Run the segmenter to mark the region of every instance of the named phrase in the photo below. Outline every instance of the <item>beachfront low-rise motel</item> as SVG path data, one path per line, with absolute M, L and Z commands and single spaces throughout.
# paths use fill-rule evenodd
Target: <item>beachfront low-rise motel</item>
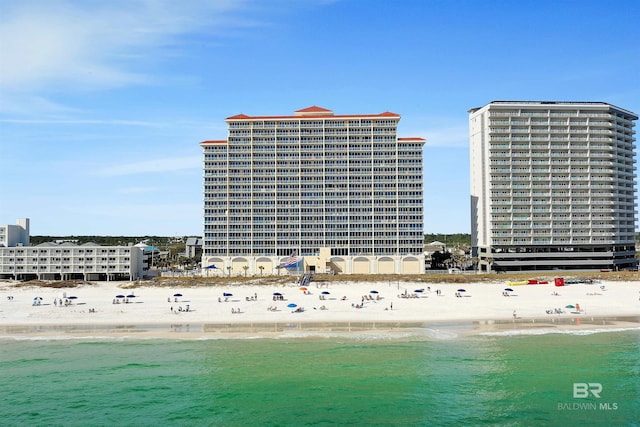
M 496 101 L 469 111 L 471 200 L 471 224 L 473 255 L 479 257 L 481 270 L 512 271 L 553 270 L 616 270 L 636 267 L 635 249 L 636 199 L 635 121 L 639 118 L 636 114 L 613 105 L 601 102 Z
M 329 110 L 314 106 L 283 116 L 251 116 L 240 114 L 227 118 L 228 139 L 201 142 L 204 158 L 204 229 L 202 267 L 205 275 L 250 275 L 300 273 L 374 274 L 379 273 L 421 274 L 425 269 L 423 246 L 423 175 L 422 150 L 425 140 L 421 138 L 398 138 L 397 131 L 400 115 L 389 112 L 377 114 L 337 115 Z
M 29 218 L 22 218 L 14 225 L 0 225 L 0 279 L 29 280 L 35 279 L 42 280 L 71 280 L 76 279 L 88 281 L 133 280 L 142 278 L 146 270 L 144 261 L 146 245 L 114 246 L 105 246 L 93 243 L 87 243 L 79 245 L 72 242 L 46 242 L 34 246 L 30 246 Z

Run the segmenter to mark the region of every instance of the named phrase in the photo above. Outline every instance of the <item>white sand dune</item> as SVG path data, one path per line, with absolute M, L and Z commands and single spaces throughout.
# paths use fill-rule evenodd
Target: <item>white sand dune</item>
M 404 282 L 333 283 L 329 285 L 310 283 L 307 292 L 302 291 L 293 282 L 286 286 L 252 285 L 176 288 L 142 287 L 131 290 L 122 289 L 129 282 L 104 282 L 67 289 L 32 287 L 19 287 L 7 282 L 0 282 L 0 327 L 4 327 L 4 335 L 23 333 L 50 333 L 54 326 L 67 326 L 134 325 L 201 325 L 206 324 L 235 325 L 289 323 L 308 324 L 335 323 L 429 323 L 450 322 L 513 323 L 523 327 L 531 323 L 575 326 L 579 324 L 601 322 L 601 318 L 638 318 L 640 314 L 640 282 L 604 281 L 591 284 L 574 284 L 557 288 L 553 284 L 510 286 L 507 282 L 452 284 L 415 284 Z M 68 305 L 64 304 L 65 295 L 77 297 Z M 127 302 L 115 296 L 135 294 Z M 284 300 L 273 301 L 276 292 L 283 294 Z M 40 305 L 33 305 L 35 297 L 42 298 Z M 563 313 L 546 313 L 560 308 Z M 294 312 L 297 307 L 305 308 L 303 312 Z M 503 295 L 506 287 L 514 290 Z M 53 305 L 62 298 L 63 305 Z M 233 294 L 225 299 L 223 293 Z M 364 302 L 363 308 L 355 308 Z

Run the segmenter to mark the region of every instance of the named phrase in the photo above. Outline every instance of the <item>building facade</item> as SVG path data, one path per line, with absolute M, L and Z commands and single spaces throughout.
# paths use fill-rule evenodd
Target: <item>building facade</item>
M 202 253 L 202 239 L 197 237 L 190 237 L 186 239 L 185 248 L 185 256 L 188 258 L 192 258 L 201 257 Z
M 13 225 L 9 224 L 5 225 L 0 225 L 0 247 L 5 247 L 22 245 L 27 246 L 30 244 L 29 218 L 22 218 L 17 220 L 17 224 Z
M 472 238 L 474 256 L 478 256 L 482 270 L 509 271 L 591 269 L 623 269 L 635 267 L 636 178 L 635 169 L 635 123 L 639 116 L 629 111 L 603 102 L 531 102 L 497 101 L 469 111 Z
M 43 243 L 35 246 L 29 246 L 29 219 L 22 219 L 17 222 L 24 230 L 22 241 L 6 246 L 0 246 L 0 278 L 8 278 L 18 280 L 28 280 L 32 279 L 47 280 L 68 280 L 72 279 L 93 280 L 133 280 L 143 277 L 143 252 L 140 248 L 133 246 L 104 246 L 93 243 L 87 243 L 80 245 L 67 242 L 59 244 L 52 242 Z M 0 226 L 0 231 L 4 228 L 9 226 Z
M 390 112 L 368 115 L 335 115 L 332 111 L 313 106 L 296 112 L 290 116 L 256 116 L 238 115 L 227 118 L 228 139 L 202 142 L 204 157 L 204 208 L 203 269 L 229 275 L 264 274 L 280 274 L 283 266 L 295 258 L 296 272 L 371 273 L 424 273 L 423 236 L 422 149 L 425 141 L 421 138 L 397 138 L 397 127 L 401 116 Z

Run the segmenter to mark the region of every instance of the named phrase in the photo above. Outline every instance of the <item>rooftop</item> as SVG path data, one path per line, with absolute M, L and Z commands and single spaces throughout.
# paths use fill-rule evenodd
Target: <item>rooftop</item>
M 560 107 L 565 107 L 569 106 L 574 107 L 581 107 L 586 109 L 591 108 L 610 108 L 616 110 L 621 113 L 633 116 L 633 120 L 637 120 L 638 118 L 637 114 L 630 111 L 605 102 L 595 101 L 522 101 L 514 100 L 510 101 L 502 100 L 494 100 L 484 106 L 473 108 L 468 110 L 469 114 L 475 112 L 483 108 L 491 106 L 501 106 L 510 107 L 515 106 L 552 108 L 555 106 Z
M 271 116 L 251 116 L 244 114 L 235 115 L 227 118 L 226 121 L 250 120 L 263 119 L 275 120 L 290 119 L 317 118 L 383 118 L 387 117 L 392 118 L 400 118 L 400 115 L 392 112 L 385 112 L 377 114 L 344 115 L 335 115 L 332 110 L 313 105 L 309 107 L 295 111 L 293 115 Z

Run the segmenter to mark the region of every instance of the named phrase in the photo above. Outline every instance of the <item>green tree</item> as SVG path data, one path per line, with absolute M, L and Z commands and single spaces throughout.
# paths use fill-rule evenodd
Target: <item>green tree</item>
M 443 268 L 445 265 L 445 261 L 449 259 L 452 255 L 448 253 L 443 253 L 439 251 L 437 251 L 433 253 L 431 257 L 432 261 L 432 268 L 434 269 Z
M 173 260 L 175 260 L 178 258 L 179 254 L 187 252 L 186 251 L 186 247 L 184 243 L 177 243 L 177 244 L 170 245 L 168 249 L 170 258 Z
M 466 260 L 466 256 L 458 251 L 459 250 L 455 250 L 453 255 L 452 258 L 455 265 L 455 266 L 463 268 Z
M 462 245 L 466 245 L 471 246 L 471 235 L 463 233 L 459 233 L 455 234 L 424 234 L 424 242 L 429 243 L 434 241 L 438 241 L 446 244 L 447 247 L 453 247 Z

